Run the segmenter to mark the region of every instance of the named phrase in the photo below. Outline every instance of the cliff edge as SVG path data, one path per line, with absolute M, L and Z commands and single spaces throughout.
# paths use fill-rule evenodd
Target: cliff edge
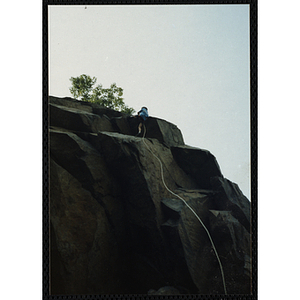
M 224 294 L 220 268 L 208 236 L 203 227 L 188 207 L 179 199 L 170 193 L 163 184 L 158 157 L 162 163 L 164 180 L 169 189 L 183 198 L 194 210 L 204 223 L 211 235 L 223 266 L 228 294 L 251 294 L 251 264 L 250 203 L 237 186 L 223 176 L 216 159 L 209 151 L 185 145 L 182 135 L 177 126 L 161 119 L 149 117 L 146 123 L 145 139 L 136 136 L 138 120 L 125 114 L 91 103 L 83 102 L 68 98 L 60 98 L 49 96 L 50 190 L 50 280 L 51 294 Z

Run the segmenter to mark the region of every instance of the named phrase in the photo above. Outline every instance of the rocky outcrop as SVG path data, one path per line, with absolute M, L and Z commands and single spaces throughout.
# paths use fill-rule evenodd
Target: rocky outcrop
M 164 180 L 169 189 L 184 199 L 193 209 L 204 223 L 211 235 L 223 266 L 228 294 L 249 294 L 251 290 L 251 264 L 250 203 L 235 184 L 223 177 L 215 157 L 208 151 L 185 145 L 180 130 L 173 124 L 161 119 L 150 117 L 146 122 L 145 138 L 135 136 L 137 130 L 138 120 L 125 114 L 93 104 L 66 98 L 49 97 L 50 125 L 50 243 L 51 294 L 151 294 L 156 295 L 189 294 L 223 294 L 224 290 L 219 265 L 206 232 L 189 208 L 178 198 L 169 192 L 163 184 L 158 157 L 162 163 Z

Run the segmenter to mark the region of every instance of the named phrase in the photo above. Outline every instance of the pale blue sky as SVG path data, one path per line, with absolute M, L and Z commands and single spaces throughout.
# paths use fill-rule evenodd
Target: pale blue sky
M 137 111 L 143 106 L 147 106 L 151 115 L 165 119 L 177 125 L 182 132 L 186 144 L 208 150 L 217 158 L 224 176 L 238 185 L 246 196 L 250 198 L 249 176 L 250 168 L 250 73 L 249 42 L 249 5 L 195 5 L 115 6 L 49 6 L 49 45 L 50 95 L 65 97 L 71 95 L 69 91 L 70 83 L 69 78 L 85 74 L 97 77 L 97 83 L 107 87 L 114 82 L 124 89 L 124 101 Z

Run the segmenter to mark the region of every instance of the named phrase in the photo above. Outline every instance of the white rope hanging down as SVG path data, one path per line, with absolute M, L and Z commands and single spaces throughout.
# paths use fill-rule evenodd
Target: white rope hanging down
M 161 170 L 161 175 L 163 184 L 165 187 L 170 193 L 178 198 L 183 201 L 185 205 L 189 208 L 198 220 L 202 226 L 205 230 L 208 236 L 218 261 L 220 267 L 222 278 L 225 295 L 227 295 L 225 280 L 223 269 L 220 259 L 213 241 L 210 234 L 208 230 L 200 218 L 189 204 L 181 197 L 169 189 L 166 184 L 164 179 L 163 172 L 163 166 L 161 161 L 152 151 L 145 141 L 146 129 L 145 124 L 144 126 L 144 133 L 142 139 L 143 142 L 147 148 L 158 161 L 159 161 Z

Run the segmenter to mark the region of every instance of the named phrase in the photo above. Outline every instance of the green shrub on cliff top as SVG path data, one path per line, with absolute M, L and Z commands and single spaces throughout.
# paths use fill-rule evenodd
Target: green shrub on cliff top
M 97 81 L 96 77 L 91 78 L 90 76 L 83 74 L 78 77 L 71 77 L 70 80 L 72 82 L 72 86 L 69 89 L 74 98 L 83 101 L 97 103 L 103 106 L 129 114 L 133 114 L 135 112 L 133 108 L 128 107 L 124 102 L 123 95 L 123 90 L 121 87 L 117 87 L 116 83 L 111 84 L 110 88 L 103 88 L 101 84 L 97 85 L 94 89 L 93 86 Z

